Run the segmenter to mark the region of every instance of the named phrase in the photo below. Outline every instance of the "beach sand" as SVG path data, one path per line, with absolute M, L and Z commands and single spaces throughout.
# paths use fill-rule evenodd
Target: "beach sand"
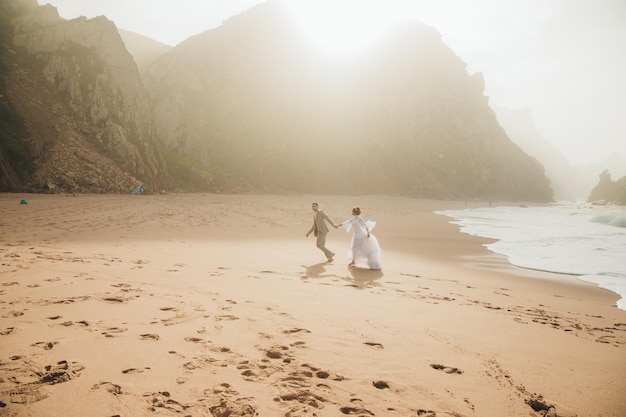
M 286 196 L 190 194 L 150 195 L 0 195 L 0 416 L 396 416 L 626 416 L 626 312 L 616 308 L 617 295 L 572 277 L 516 268 L 482 246 L 487 240 L 461 234 L 448 218 L 432 211 L 463 208 L 464 203 L 381 196 L 290 195 Z M 331 228 L 326 245 L 337 254 L 333 263 L 326 263 L 313 238 L 304 238 L 312 219 L 311 203 L 315 201 L 337 222 L 349 219 L 352 205 L 362 206 L 364 218 L 378 221 L 374 232 L 383 248 L 381 272 L 346 266 L 350 234 Z

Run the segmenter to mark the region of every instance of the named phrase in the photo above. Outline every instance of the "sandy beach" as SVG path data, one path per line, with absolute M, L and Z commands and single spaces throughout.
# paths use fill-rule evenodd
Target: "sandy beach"
M 624 417 L 626 409 L 626 312 L 616 308 L 617 295 L 572 277 L 516 268 L 482 246 L 487 241 L 463 234 L 447 218 L 432 211 L 464 208 L 466 203 L 377 196 L 292 195 L 288 196 L 192 194 L 146 195 L 0 195 L 0 416 L 247 416 L 479 416 L 483 417 L 534 416 Z M 364 218 L 378 221 L 374 232 L 382 247 L 382 271 L 348 267 L 349 234 L 340 229 L 329 232 L 327 246 L 338 255 L 328 264 L 312 238 L 304 238 L 312 219 L 311 203 L 315 201 L 336 222 L 349 218 L 352 205 L 362 206 Z

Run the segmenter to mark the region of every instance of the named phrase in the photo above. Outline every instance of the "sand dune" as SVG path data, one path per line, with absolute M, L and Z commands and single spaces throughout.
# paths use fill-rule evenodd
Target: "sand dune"
M 431 211 L 464 207 L 464 203 L 421 200 L 382 196 L 274 196 L 193 194 L 148 196 L 90 195 L 82 196 L 1 194 L 0 203 L 0 415 L 19 416 L 99 415 L 104 416 L 454 416 L 624 416 L 626 405 L 626 313 L 614 307 L 616 295 L 570 277 L 513 268 L 481 245 L 486 241 L 459 233 L 457 227 Z M 328 264 L 312 239 L 305 238 L 312 216 L 309 204 L 315 200 L 336 221 L 348 219 L 352 205 L 361 205 L 364 217 L 378 221 L 376 234 L 383 248 L 382 272 L 346 266 L 350 235 L 341 230 L 331 230 L 327 246 L 338 255 Z

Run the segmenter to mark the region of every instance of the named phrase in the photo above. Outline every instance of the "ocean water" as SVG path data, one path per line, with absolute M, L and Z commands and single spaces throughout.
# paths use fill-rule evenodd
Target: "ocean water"
M 476 236 L 495 239 L 495 243 L 486 245 L 489 250 L 507 257 L 511 264 L 525 268 L 575 275 L 582 280 L 594 283 L 603 288 L 613 291 L 622 297 L 617 304 L 618 308 L 626 310 L 626 208 L 615 206 L 597 206 L 586 203 L 562 202 L 540 207 L 503 206 L 440 211 L 435 213 L 453 218 L 451 222 L 459 225 L 462 232 Z

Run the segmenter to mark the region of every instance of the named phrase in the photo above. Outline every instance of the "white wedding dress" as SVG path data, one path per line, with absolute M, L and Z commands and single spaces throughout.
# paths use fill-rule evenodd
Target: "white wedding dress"
M 342 227 L 348 232 L 353 228 L 353 233 L 351 247 L 348 253 L 348 259 L 355 262 L 356 264 L 365 263 L 371 269 L 377 270 L 382 269 L 381 264 L 381 248 L 376 237 L 371 233 L 377 222 L 363 220 L 360 216 L 356 215 L 342 223 Z M 370 237 L 366 237 L 369 229 Z

